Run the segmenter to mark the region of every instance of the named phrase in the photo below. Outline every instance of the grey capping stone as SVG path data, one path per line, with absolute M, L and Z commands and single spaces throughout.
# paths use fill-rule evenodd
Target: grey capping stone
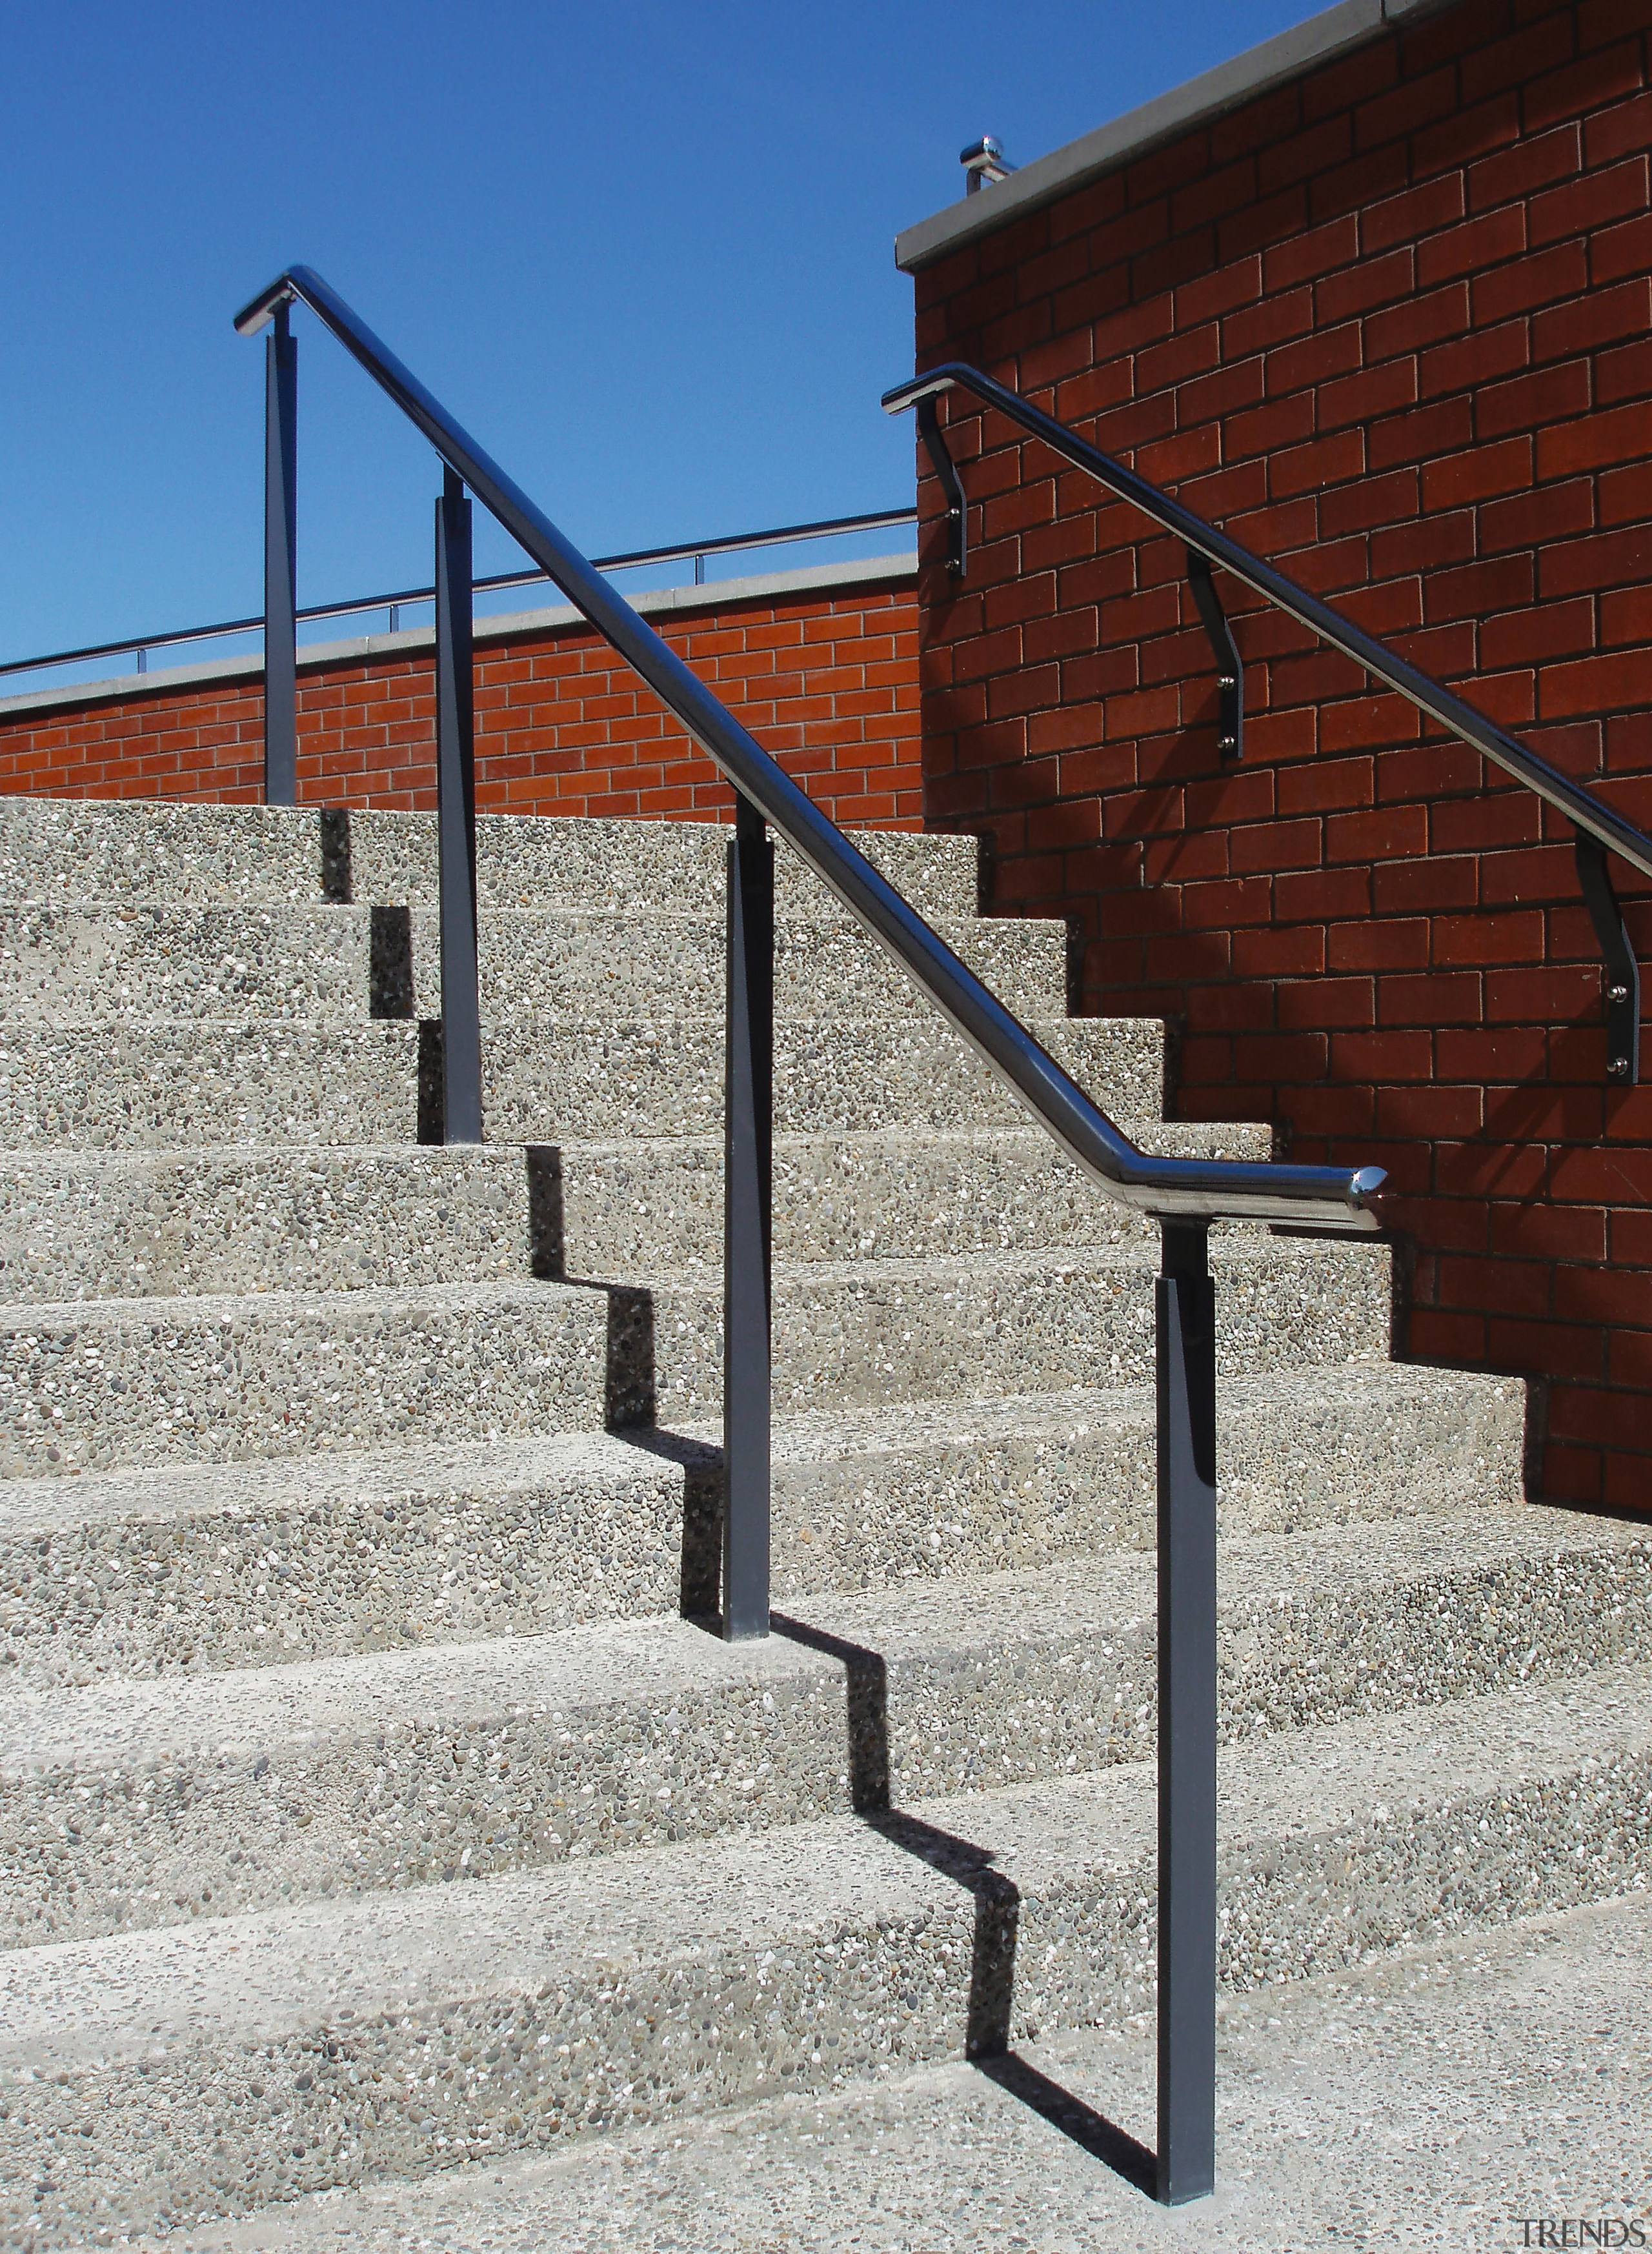
M 1247 101 L 1379 38 L 1391 23 L 1456 4 L 1458 0 L 1341 0 L 1335 5 L 1022 168 L 1013 175 L 902 231 L 895 239 L 895 262 L 903 271 L 916 271 L 961 246 L 1036 210 L 1174 137 L 1234 110 Z

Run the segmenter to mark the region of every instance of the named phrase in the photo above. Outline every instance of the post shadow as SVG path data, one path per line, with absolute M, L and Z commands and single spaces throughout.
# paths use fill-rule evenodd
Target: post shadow
M 976 1906 L 965 2039 L 965 2057 L 982 2073 L 1151 2200 L 1157 2194 L 1156 2155 L 1135 2138 L 1015 2053 L 1010 2043 L 1020 1895 L 1012 1880 L 994 1867 L 993 1852 L 891 1805 L 886 1663 L 881 1655 L 777 1612 L 770 1614 L 773 1631 L 841 1662 L 846 1673 L 848 1758 L 851 1806 L 871 1829 L 970 1892 Z
M 656 1410 L 656 1360 L 654 1300 L 648 1289 L 567 1273 L 563 1164 L 559 1145 L 526 1145 L 524 1151 L 528 1221 L 528 1265 L 535 1278 L 603 1291 L 606 1297 L 606 1424 L 612 1431 L 653 1427 Z

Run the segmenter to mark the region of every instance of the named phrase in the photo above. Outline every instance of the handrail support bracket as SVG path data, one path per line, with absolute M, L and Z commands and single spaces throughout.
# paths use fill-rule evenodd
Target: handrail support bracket
M 1209 560 L 1190 545 L 1186 550 L 1187 578 L 1216 664 L 1219 694 L 1217 738 L 1217 750 L 1223 761 L 1238 761 L 1243 758 L 1243 667 L 1215 586 Z
M 1614 1086 L 1628 1087 L 1639 1084 L 1640 1004 L 1640 969 L 1613 886 L 1604 844 L 1580 829 L 1574 842 L 1579 885 L 1602 950 L 1607 1036 L 1607 1078 Z
M 917 402 L 917 427 L 948 503 L 948 570 L 952 576 L 962 580 L 967 574 L 968 548 L 967 508 L 964 491 L 938 417 L 934 396 L 928 396 Z

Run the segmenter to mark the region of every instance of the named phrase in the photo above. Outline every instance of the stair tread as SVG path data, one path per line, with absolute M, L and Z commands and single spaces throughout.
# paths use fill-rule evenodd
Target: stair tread
M 725 2254 L 731 2247 L 851 2248 L 862 2254 L 962 2254 L 1021 2243 L 1051 2254 L 1100 2245 L 1204 2250 L 1204 2254 L 1291 2254 L 1346 2243 L 1351 2217 L 1425 2216 L 1439 2246 L 1488 2244 L 1505 2229 L 1510 2121 L 1541 2125 L 1542 2154 L 1528 2145 L 1522 2163 L 1530 2212 L 1620 2212 L 1600 2188 L 1642 2180 L 1652 2069 L 1621 2038 L 1604 2054 L 1597 2029 L 1634 2026 L 1652 1983 L 1652 1902 L 1643 1896 L 1605 1902 L 1399 1951 L 1390 1959 L 1217 2005 L 1217 2193 L 1189 2213 L 1154 2206 L 1125 2157 L 1153 2144 L 1154 2061 L 1152 2020 L 1025 2041 L 1007 2061 L 897 2068 L 880 2082 L 768 2096 L 715 2117 L 634 2127 L 618 2120 L 573 2150 L 491 2156 L 420 2180 L 397 2179 L 277 2205 L 248 2222 L 192 2230 L 197 2254 L 404 2254 L 410 2246 L 463 2247 L 470 2254 L 577 2245 L 586 2254 Z
M 889 1452 L 943 1440 L 965 1441 L 1023 1436 L 1037 1438 L 1082 1431 L 1102 1419 L 1151 1417 L 1155 1401 L 1152 1386 L 1075 1387 L 976 1398 L 943 1398 L 776 1414 L 772 1425 L 773 1456 L 780 1463 Z M 1292 1373 L 1291 1391 L 1305 1404 L 1358 1397 L 1399 1414 L 1423 1392 L 1457 1397 L 1468 1391 L 1505 1398 L 1516 1382 L 1481 1373 L 1444 1371 L 1383 1361 L 1339 1363 Z M 1278 1399 L 1278 1382 L 1265 1376 L 1223 1377 L 1218 1390 L 1218 1418 Z M 708 1419 L 685 1419 L 673 1429 L 702 1442 L 721 1441 L 721 1424 Z
M 1088 1875 L 1134 1890 L 1151 1868 L 1156 1808 L 1155 1768 L 1147 1762 L 928 1802 L 914 1849 L 854 1816 L 583 1860 L 451 1888 L 434 1886 L 13 1952 L 0 1965 L 0 2065 L 41 2074 L 212 2040 L 265 2041 L 349 2013 L 368 2022 L 500 1992 L 531 1998 L 592 1978 L 624 1982 L 639 1970 L 732 1958 L 752 1968 L 805 1930 L 844 1934 L 958 1912 L 960 1885 L 945 1866 L 1003 1871 L 1024 1900 L 1070 1890 Z M 1225 1750 L 1218 1760 L 1222 1851 L 1227 1863 L 1273 1841 L 1312 1842 L 1357 1826 L 1404 1826 L 1418 1810 L 1622 1763 L 1643 1766 L 1652 1753 L 1652 1665 L 1642 1662 L 1429 1709 L 1328 1724 Z
M 228 1465 L 197 1461 L 87 1472 L 70 1479 L 39 1477 L 0 1480 L 0 1533 L 14 1536 L 132 1519 L 164 1519 L 200 1512 L 261 1517 L 303 1512 L 328 1499 L 343 1495 L 395 1503 L 405 1496 L 475 1484 L 482 1473 L 492 1493 L 572 1475 L 622 1488 L 643 1469 L 663 1465 L 676 1476 L 669 1459 L 634 1440 L 605 1432 L 571 1432 L 486 1442 L 429 1443 L 285 1458 L 255 1458 Z
M 1042 1249 L 988 1247 L 914 1257 L 886 1255 L 872 1263 L 859 1258 L 774 1261 L 774 1284 L 794 1281 L 819 1288 L 862 1285 L 882 1290 L 908 1282 L 928 1284 L 956 1277 L 962 1283 L 1057 1273 L 1074 1275 L 1116 1270 L 1134 1274 L 1159 1272 L 1160 1251 L 1151 1236 Z M 1238 1271 L 1260 1264 L 1313 1267 L 1332 1262 L 1386 1257 L 1389 1247 L 1379 1238 L 1312 1241 L 1270 1234 L 1265 1222 L 1219 1224 L 1211 1230 L 1210 1259 L 1213 1271 Z M 639 1290 L 723 1290 L 721 1264 L 692 1264 L 675 1268 L 627 1270 L 622 1281 Z
M 1152 1556 L 1122 1550 L 986 1578 L 960 1576 L 866 1593 L 811 1598 L 795 1612 L 821 1645 L 791 1634 L 792 1619 L 766 1641 L 731 1645 L 677 1617 L 592 1623 L 544 1634 L 494 1637 L 420 1649 L 290 1661 L 278 1669 L 96 1684 L 69 1691 L 0 1691 L 0 1778 L 50 1765 L 158 1760 L 188 1749 L 216 1751 L 233 1770 L 275 1750 L 403 1726 L 560 1708 L 588 1716 L 616 1703 L 653 1701 L 808 1679 L 842 1684 L 842 1658 L 830 1642 L 878 1654 L 887 1662 L 1005 1657 L 1015 1650 L 1123 1632 L 1152 1620 L 1157 1578 Z M 1652 1555 L 1652 1530 L 1595 1516 L 1535 1507 L 1490 1511 L 1476 1521 L 1417 1518 L 1230 1539 L 1219 1556 L 1219 1600 L 1226 1613 L 1269 1612 L 1306 1595 L 1354 1600 L 1408 1585 L 1474 1579 L 1515 1564 L 1563 1569 L 1567 1560 L 1601 1558 L 1643 1565 Z

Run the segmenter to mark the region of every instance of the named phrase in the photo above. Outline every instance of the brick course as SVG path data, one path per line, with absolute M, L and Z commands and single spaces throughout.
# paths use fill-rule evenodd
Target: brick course
M 1072 916 L 1083 933 L 1083 1006 L 1178 1022 L 1181 1116 L 1271 1118 L 1282 1153 L 1390 1168 L 1395 1221 L 1415 1250 L 1396 1343 L 1404 1354 L 1530 1378 L 1535 1481 L 1553 1498 L 1652 1508 L 1652 1093 L 1607 1085 L 1599 954 L 1575 879 L 1569 824 L 1219 574 L 1246 668 L 1246 762 L 1224 769 L 1214 750 L 1214 673 L 1174 542 L 957 394 L 943 404 L 978 541 L 962 588 L 946 576 L 941 493 L 920 452 L 923 782 L 928 823 L 991 836 L 998 911 Z M 1652 830 L 1652 0 L 1461 0 L 944 256 L 916 275 L 918 364 L 970 360 L 1214 519 Z M 1614 864 L 1637 950 L 1652 965 L 1652 891 Z
M 710 590 L 705 609 L 668 613 L 659 623 L 667 640 L 837 822 L 852 826 L 920 827 L 915 594 L 909 584 L 883 582 L 721 604 Z M 714 768 L 605 643 L 584 629 L 561 626 L 476 645 L 477 803 L 486 810 L 728 820 L 733 799 Z M 0 718 L 0 791 L 65 796 L 155 797 L 204 802 L 253 802 L 262 796 L 262 683 L 255 677 L 146 691 Z M 302 802 L 425 809 L 435 805 L 433 659 L 422 653 L 372 656 L 300 671 L 298 788 Z

